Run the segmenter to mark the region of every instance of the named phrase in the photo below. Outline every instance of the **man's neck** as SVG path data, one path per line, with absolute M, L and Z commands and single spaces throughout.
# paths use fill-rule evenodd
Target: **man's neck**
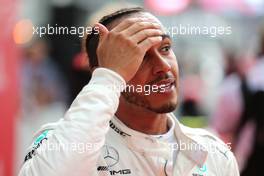
M 118 109 L 116 113 L 117 118 L 122 121 L 125 125 L 132 129 L 146 134 L 153 135 L 157 135 L 166 133 L 169 129 L 168 128 L 168 118 L 167 114 L 158 114 L 141 107 L 137 106 L 121 100 L 123 102 L 120 102 Z

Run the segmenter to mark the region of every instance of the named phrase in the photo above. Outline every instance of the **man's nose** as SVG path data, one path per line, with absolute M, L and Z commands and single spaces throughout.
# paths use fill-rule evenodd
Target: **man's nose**
M 158 55 L 157 55 L 154 63 L 153 72 L 154 75 L 167 73 L 167 72 L 171 71 L 171 65 L 169 63 L 168 59 L 162 56 Z

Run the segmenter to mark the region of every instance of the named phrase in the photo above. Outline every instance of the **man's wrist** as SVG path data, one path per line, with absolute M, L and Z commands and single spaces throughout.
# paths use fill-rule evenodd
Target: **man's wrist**
M 89 84 L 100 85 L 101 85 L 108 89 L 112 89 L 112 90 L 120 92 L 124 90 L 126 86 L 126 82 L 124 78 L 119 74 L 111 69 L 105 68 L 99 67 L 101 68 L 97 68 L 93 71 L 91 80 L 90 80 Z

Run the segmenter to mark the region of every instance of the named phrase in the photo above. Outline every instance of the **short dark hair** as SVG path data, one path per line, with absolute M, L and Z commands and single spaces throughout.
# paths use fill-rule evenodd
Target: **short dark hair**
M 89 60 L 89 66 L 91 70 L 94 67 L 98 66 L 98 61 L 96 51 L 98 46 L 99 38 L 99 34 L 95 34 L 95 30 L 94 28 L 90 35 L 87 35 L 87 36 L 85 40 L 85 49 L 87 53 Z M 105 16 L 100 19 L 99 22 L 100 23 L 107 27 L 110 24 L 116 20 L 126 16 L 128 16 L 132 14 L 141 12 L 145 12 L 145 10 L 143 8 L 139 7 L 134 7 L 132 8 L 124 8 L 119 10 L 115 12 Z

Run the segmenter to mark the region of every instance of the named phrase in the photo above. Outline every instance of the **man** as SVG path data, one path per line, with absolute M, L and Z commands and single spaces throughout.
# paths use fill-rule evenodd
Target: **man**
M 99 31 L 99 36 L 95 32 L 86 38 L 86 47 L 91 68 L 93 70 L 92 77 L 88 85 L 80 92 L 63 119 L 56 123 L 43 126 L 25 159 L 25 162 L 20 172 L 21 176 L 67 175 L 86 176 L 120 175 L 143 176 L 185 176 L 189 175 L 194 176 L 206 175 L 233 176 L 239 175 L 236 162 L 233 155 L 221 141 L 206 131 L 199 129 L 191 129 L 180 124 L 171 112 L 176 108 L 178 101 L 179 75 L 176 58 L 171 48 L 172 42 L 169 36 L 165 34 L 164 28 L 157 18 L 140 8 L 130 8 L 118 11 L 102 18 L 96 26 Z

